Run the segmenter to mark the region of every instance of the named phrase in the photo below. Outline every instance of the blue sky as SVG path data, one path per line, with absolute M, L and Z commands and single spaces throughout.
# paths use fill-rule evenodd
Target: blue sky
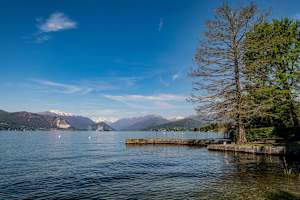
M 203 0 L 180 0 L 148 0 L 122 0 L 98 1 L 94 0 L 74 1 L 51 0 L 47 1 L 24 1 L 0 0 L 0 7 L 0 68 L 1 72 L 0 87 L 1 96 L 0 101 L 1 109 L 9 111 L 16 111 L 25 110 L 35 112 L 39 112 L 52 109 L 88 116 L 94 119 L 104 119 L 108 120 L 150 114 L 157 114 L 167 117 L 194 115 L 193 106 L 185 100 L 192 92 L 191 80 L 187 76 L 188 71 L 193 67 L 193 55 L 204 30 L 204 22 L 213 16 L 213 9 L 220 5 L 223 1 Z M 263 9 L 272 8 L 272 16 L 279 17 L 286 16 L 300 18 L 300 1 L 256 1 Z M 229 1 L 236 6 L 247 1 Z

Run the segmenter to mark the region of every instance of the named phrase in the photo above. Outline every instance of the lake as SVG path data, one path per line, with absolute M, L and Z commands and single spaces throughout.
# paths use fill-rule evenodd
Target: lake
M 268 199 L 297 198 L 300 193 L 300 176 L 286 177 L 283 173 L 283 161 L 280 157 L 270 156 L 260 156 L 249 154 L 238 154 L 209 151 L 205 148 L 182 146 L 125 146 L 124 141 L 128 138 L 139 137 L 143 138 L 150 137 L 195 138 L 221 138 L 222 134 L 213 133 L 179 132 L 158 133 L 150 132 L 84 132 L 76 131 L 70 132 L 66 131 L 38 132 L 11 132 L 1 131 L 0 136 L 0 199 Z M 299 162 L 287 162 L 291 167 L 299 167 Z

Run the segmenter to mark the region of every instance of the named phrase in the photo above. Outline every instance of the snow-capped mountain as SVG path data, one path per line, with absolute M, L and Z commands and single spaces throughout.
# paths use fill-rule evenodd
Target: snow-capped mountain
M 53 110 L 49 110 L 51 111 L 48 111 L 40 113 L 40 114 L 50 116 L 55 116 L 59 117 L 63 119 L 73 127 L 73 128 L 81 130 L 91 130 L 95 124 L 95 122 L 90 119 L 90 118 L 77 115 L 71 114 L 73 113 L 69 113 Z
M 97 118 L 93 118 L 92 117 L 93 121 L 97 122 L 95 123 L 104 122 L 108 124 L 111 124 L 117 121 L 118 119 L 119 118 L 111 117 L 95 117 Z
M 76 116 L 72 113 L 62 112 L 63 111 L 55 110 L 48 110 L 50 111 L 45 111 L 48 112 L 50 114 L 52 114 L 62 116 Z
M 175 121 L 180 120 L 186 118 L 181 116 L 180 116 L 177 116 L 173 117 L 167 119 L 170 121 Z

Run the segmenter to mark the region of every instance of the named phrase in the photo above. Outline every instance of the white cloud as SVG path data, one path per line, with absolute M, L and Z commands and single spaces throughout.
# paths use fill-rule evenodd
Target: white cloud
M 164 25 L 164 21 L 163 18 L 160 18 L 160 21 L 158 25 L 158 31 L 160 32 L 162 29 Z
M 175 105 L 168 102 L 161 101 L 157 101 L 153 103 L 156 108 L 161 109 L 170 109 L 174 108 L 175 110 L 176 106 Z
M 180 120 L 186 118 L 182 116 L 172 116 L 167 118 L 167 119 L 171 121 L 175 121 Z
M 166 94 L 148 95 L 141 95 L 137 94 L 133 95 L 104 95 L 105 98 L 115 101 L 118 104 L 114 104 L 120 106 L 123 104 L 123 106 L 125 109 L 140 113 L 143 112 L 147 114 L 155 113 L 163 115 L 177 111 L 188 106 L 187 102 L 186 101 L 186 97 L 182 95 L 172 94 L 164 93 Z
M 102 117 L 96 117 L 92 118 L 93 121 L 98 122 L 103 122 L 112 123 L 118 120 L 120 118 L 114 117 L 100 116 Z
M 47 20 L 43 22 L 38 25 L 38 28 L 41 33 L 54 32 L 66 30 L 71 29 L 73 29 L 77 27 L 77 23 L 74 21 L 68 18 L 64 13 L 60 12 L 56 12 L 52 14 L 51 14 Z M 40 19 L 39 21 L 41 21 Z
M 158 95 L 114 95 L 104 95 L 106 98 L 117 101 L 159 101 L 163 102 L 168 101 L 183 101 L 187 98 L 185 97 L 180 95 L 170 94 L 160 94 Z
M 67 84 L 60 83 L 47 80 L 33 79 L 30 80 L 32 81 L 39 84 L 41 86 L 48 88 L 53 89 L 54 92 L 68 94 L 86 94 L 92 91 L 94 89 L 90 88 L 87 88 L 75 85 Z
M 179 78 L 179 74 L 177 73 L 173 75 L 172 78 L 173 81 Z
M 37 20 L 38 24 L 37 25 L 38 31 L 28 38 L 32 38 L 34 39 L 36 43 L 43 43 L 51 39 L 52 37 L 50 34 L 53 32 L 57 32 L 77 28 L 77 22 L 76 22 L 72 20 L 62 12 L 55 12 L 49 16 L 46 20 L 39 18 Z M 27 37 L 24 38 L 27 39 Z
M 46 89 L 44 88 L 50 89 L 46 91 L 48 91 L 57 93 L 72 94 L 86 94 L 92 92 L 96 93 L 99 92 L 117 90 L 123 90 L 126 88 L 131 88 L 135 86 L 137 81 L 139 80 L 139 77 L 107 77 L 103 78 L 99 78 L 94 80 L 79 80 L 78 82 L 70 84 L 63 83 L 50 80 L 40 79 L 28 79 L 31 83 L 28 84 L 28 87 L 32 88 L 32 82 L 36 83 L 35 84 L 34 86 L 38 86 L 38 89 Z M 27 84 L 23 83 L 20 85 L 23 87 Z

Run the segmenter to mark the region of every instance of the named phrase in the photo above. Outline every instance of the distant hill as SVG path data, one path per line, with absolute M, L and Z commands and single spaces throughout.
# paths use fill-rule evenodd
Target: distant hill
M 191 116 L 186 118 L 169 120 L 157 115 L 148 115 L 141 117 L 125 118 L 109 124 L 102 122 L 97 123 L 90 119 L 86 117 L 75 115 L 68 113 L 61 112 L 55 111 L 48 111 L 40 113 L 33 113 L 24 111 L 20 112 L 12 112 L 12 113 L 0 110 L 0 130 L 48 130 L 52 129 L 83 130 L 90 130 L 107 131 L 118 130 L 131 131 L 154 130 L 193 130 L 196 128 L 200 128 L 205 123 L 200 119 L 194 116 Z
M 148 130 L 193 130 L 202 126 L 203 126 L 204 122 L 196 117 L 195 116 L 192 116 L 182 119 L 170 122 L 156 126 L 149 127 Z
M 16 130 L 36 130 L 59 128 L 57 125 L 61 124 L 56 122 L 62 119 L 60 119 L 56 117 L 44 116 L 39 114 L 22 111 L 23 112 L 15 112 L 11 113 L 3 111 L 0 111 L 0 130 L 5 130 L 9 129 Z
M 74 115 L 69 113 L 58 112 L 54 111 L 47 111 L 45 112 L 39 113 L 45 116 L 47 116 L 60 117 L 60 118 L 65 120 L 70 124 L 72 128 L 79 130 L 92 130 L 96 123 L 90 119 L 86 117 Z
M 145 115 L 147 116 L 139 117 L 127 118 L 121 119 L 115 122 L 110 124 L 111 127 L 117 130 L 144 130 L 154 126 L 156 126 L 170 122 L 170 121 L 160 116 L 156 115 Z
M 2 110 L 0 110 L 0 130 L 49 130 L 53 129 L 76 130 L 102 130 L 107 131 L 114 130 L 110 126 L 103 122 L 96 123 L 90 119 L 86 117 L 73 115 L 71 114 L 59 112 L 60 113 L 49 111 L 41 113 L 33 113 L 24 111 L 20 112 L 14 112 L 10 113 Z

